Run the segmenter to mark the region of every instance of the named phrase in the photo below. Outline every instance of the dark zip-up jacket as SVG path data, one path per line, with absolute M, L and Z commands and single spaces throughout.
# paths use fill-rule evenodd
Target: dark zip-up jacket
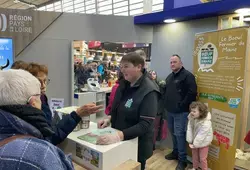
M 14 109 L 18 114 L 17 114 L 0 109 L 0 142 L 12 136 L 19 135 L 29 135 L 34 137 L 26 137 L 17 139 L 10 142 L 1 147 L 0 148 L 0 170 L 12 170 L 16 169 L 23 170 L 39 170 L 37 169 L 46 170 L 46 169 L 53 170 L 75 170 L 71 159 L 71 155 L 65 155 L 62 150 L 43 139 L 43 135 L 39 129 L 34 126 L 34 124 L 39 124 L 42 129 L 47 126 L 43 122 L 39 123 L 38 122 L 44 119 L 38 115 L 43 112 L 35 108 L 31 108 L 31 106 L 21 105 Z M 24 116 L 30 115 L 32 120 L 32 124 L 20 118 Z M 20 112 L 25 114 L 19 114 Z M 15 116 L 20 115 L 20 117 Z
M 135 85 L 131 87 L 129 82 L 125 80 L 120 82 L 120 84 L 117 90 L 110 114 L 111 118 L 112 127 L 122 131 L 124 135 L 124 140 L 127 140 L 139 137 L 138 146 L 138 160 L 148 159 L 152 155 L 153 151 L 153 138 L 154 122 L 158 109 L 159 91 L 157 87 L 152 80 L 149 79 L 145 70 L 143 76 L 137 81 Z
M 197 92 L 197 87 L 194 75 L 183 67 L 182 67 L 180 71 L 176 73 L 171 73 L 166 79 L 166 84 L 164 98 L 164 103 L 165 109 L 169 112 L 173 113 L 177 113 L 188 112 L 189 110 L 189 106 L 192 102 L 196 100 Z
M 80 121 L 81 121 L 81 117 L 78 116 L 74 111 L 71 113 L 67 115 L 63 116 L 61 120 L 55 124 L 52 123 L 52 114 L 50 108 L 48 104 L 48 100 L 45 94 L 41 96 L 42 106 L 42 110 L 44 113 L 48 123 L 52 128 L 55 133 L 49 138 L 50 142 L 55 145 L 57 145 L 64 141 L 68 135 L 72 132 Z

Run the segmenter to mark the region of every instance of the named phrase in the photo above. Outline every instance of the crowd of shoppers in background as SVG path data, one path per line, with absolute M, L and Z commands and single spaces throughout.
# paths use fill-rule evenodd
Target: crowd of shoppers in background
M 74 72 L 75 82 L 74 80 L 75 86 L 75 90 L 79 90 L 79 89 L 84 87 L 85 84 L 87 84 L 87 80 L 90 78 L 95 78 L 100 83 L 106 82 L 106 83 L 111 79 L 115 79 L 113 78 L 117 77 L 117 74 L 119 67 L 118 67 L 111 62 L 102 61 L 96 60 L 88 60 L 86 64 L 79 62 L 74 64 Z

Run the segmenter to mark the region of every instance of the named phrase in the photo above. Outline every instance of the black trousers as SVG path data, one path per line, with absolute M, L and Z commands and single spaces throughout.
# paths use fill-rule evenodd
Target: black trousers
M 138 162 L 142 163 L 141 164 L 141 170 L 145 170 L 146 163 L 146 159 L 142 158 L 144 159 L 140 159 L 139 157 Z

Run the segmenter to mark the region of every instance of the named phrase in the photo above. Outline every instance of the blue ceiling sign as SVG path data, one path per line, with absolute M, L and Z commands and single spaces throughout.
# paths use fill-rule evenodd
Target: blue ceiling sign
M 164 3 L 164 11 L 136 16 L 134 18 L 134 23 L 137 24 L 157 24 L 162 23 L 166 19 L 174 19 L 178 21 L 183 21 L 188 20 L 205 18 L 234 13 L 235 9 L 250 7 L 250 0 L 218 0 L 220 1 L 212 0 L 165 0 Z M 200 2 L 198 1 L 214 1 L 212 2 L 206 3 Z
M 186 7 L 189 6 L 201 4 L 205 3 L 209 3 L 217 1 L 220 1 L 218 0 L 174 0 L 174 8 Z

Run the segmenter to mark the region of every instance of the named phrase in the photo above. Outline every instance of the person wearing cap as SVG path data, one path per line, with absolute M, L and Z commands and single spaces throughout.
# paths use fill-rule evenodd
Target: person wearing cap
M 104 70 L 105 72 L 104 67 L 104 63 L 101 63 L 101 61 L 97 68 L 97 72 L 99 73 L 101 83 L 104 79 L 104 76 L 103 78 L 104 74 Z
M 97 60 L 93 60 L 90 65 L 91 67 L 91 72 L 90 73 L 91 77 L 97 79 L 95 80 L 99 80 L 100 74 L 98 71 L 98 67 L 99 61 Z
M 89 78 L 91 78 L 91 72 L 94 72 L 91 69 L 91 65 L 90 65 L 92 61 L 88 61 L 85 65 L 82 65 L 82 64 L 78 66 L 79 67 L 75 70 L 75 74 L 76 82 L 75 82 L 78 88 L 83 88 L 85 84 L 87 84 L 88 77 Z
M 144 68 L 145 61 L 141 56 L 134 52 L 132 52 L 124 56 L 121 61 L 120 64 L 121 71 L 125 79 L 119 83 L 119 87 L 117 88 L 111 111 L 110 112 L 108 117 L 98 122 L 98 128 L 105 128 L 111 123 L 112 128 L 118 129 L 118 133 L 100 136 L 97 140 L 97 144 L 104 145 L 118 142 L 124 140 L 129 140 L 138 137 L 138 160 L 141 164 L 141 170 L 145 169 L 146 160 L 153 154 L 154 121 L 158 110 L 159 91 L 156 87 L 152 80 L 151 81 L 147 75 L 147 72 Z
M 10 69 L 10 70 L 0 72 L 0 146 L 0 167 L 7 170 L 13 170 L 17 169 L 22 170 L 33 170 L 37 169 L 50 170 L 73 170 L 74 168 L 70 157 L 65 155 L 62 150 L 48 142 L 47 139 L 55 133 L 46 121 L 45 115 L 41 110 L 41 102 L 40 97 L 41 91 L 40 87 L 41 85 L 37 78 L 36 78 L 27 71 Z

